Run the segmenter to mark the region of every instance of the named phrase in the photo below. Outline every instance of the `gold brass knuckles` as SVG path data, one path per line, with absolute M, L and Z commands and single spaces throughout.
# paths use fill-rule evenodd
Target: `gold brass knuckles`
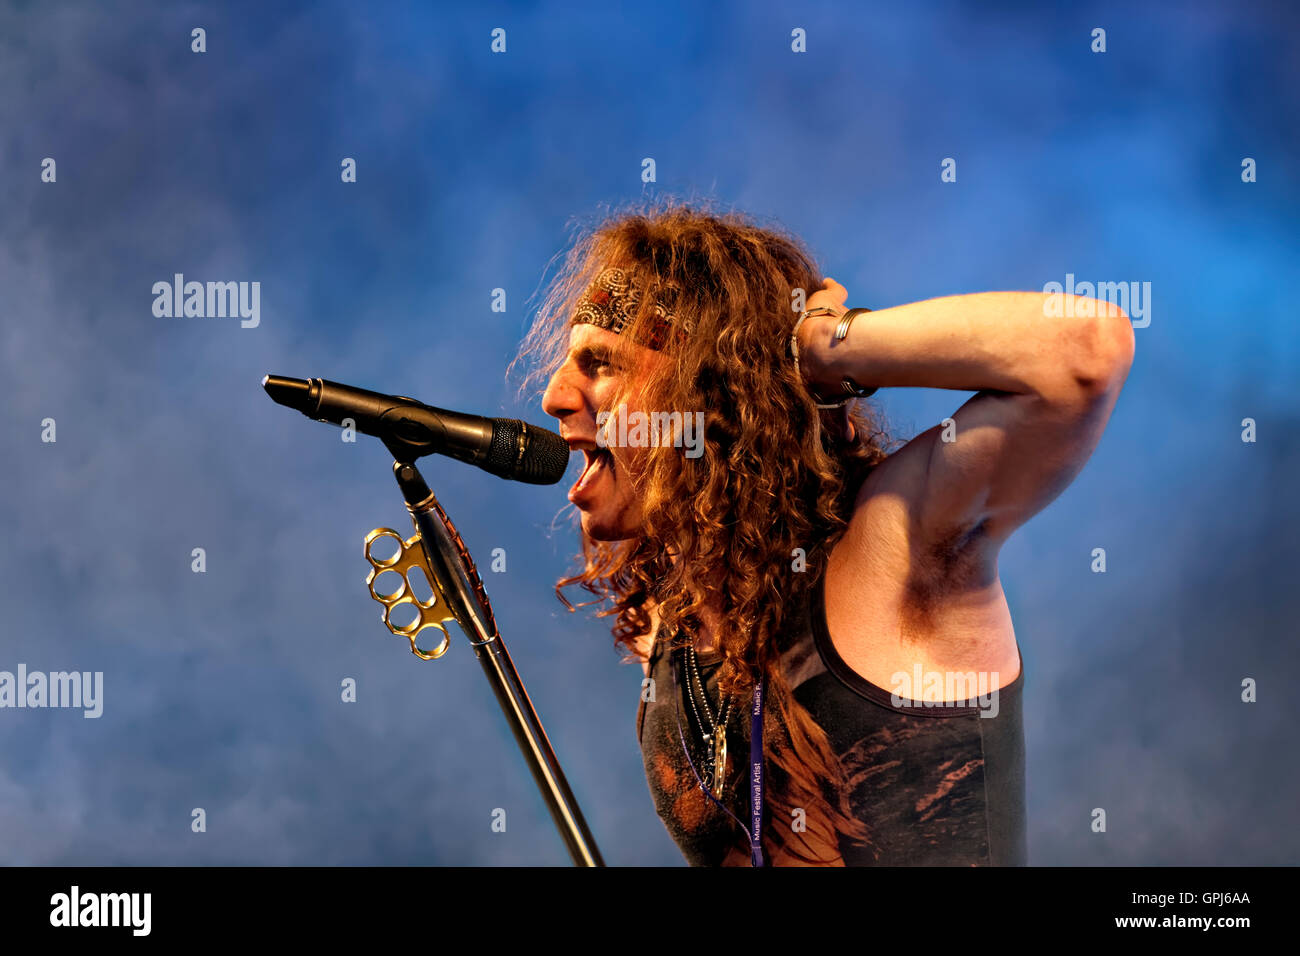
M 427 562 L 419 532 L 404 540 L 396 530 L 378 527 L 365 537 L 365 556 L 371 568 L 366 580 L 371 596 L 384 606 L 382 620 L 392 633 L 407 638 L 415 655 L 424 660 L 434 660 L 445 654 L 451 643 L 445 624 L 456 619 L 448 609 L 448 603 L 438 587 L 436 579 Z M 429 583 L 432 593 L 431 599 L 427 603 L 417 599 L 411 588 L 408 573 L 414 567 L 420 568 Z M 375 583 L 378 576 L 388 570 L 400 574 L 402 585 L 395 593 L 384 595 L 376 592 Z M 386 562 L 372 556 L 373 543 L 383 537 L 395 538 L 399 546 L 397 553 Z M 390 619 L 393 609 L 405 604 L 413 605 L 419 617 L 409 625 L 399 627 Z M 443 638 L 436 647 L 427 651 L 419 647 L 417 639 L 425 628 L 434 628 L 441 632 Z

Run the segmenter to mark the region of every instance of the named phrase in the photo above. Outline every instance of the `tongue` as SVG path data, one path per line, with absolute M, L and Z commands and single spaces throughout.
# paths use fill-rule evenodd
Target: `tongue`
M 597 469 L 603 465 L 607 465 L 609 457 L 608 453 L 602 449 L 592 453 L 589 461 L 579 478 L 575 486 L 575 490 L 585 487 L 594 476 Z

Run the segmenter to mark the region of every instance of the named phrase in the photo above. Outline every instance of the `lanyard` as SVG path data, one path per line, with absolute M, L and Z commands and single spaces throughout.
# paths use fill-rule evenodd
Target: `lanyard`
M 765 770 L 763 752 L 763 739 L 764 681 L 761 677 L 756 684 L 752 701 L 749 772 L 750 812 L 751 825 L 747 827 L 728 808 L 718 801 L 704 784 L 691 758 L 681 725 L 680 714 L 680 696 L 676 676 L 677 667 L 675 662 L 669 662 L 674 684 L 674 700 L 677 711 L 677 725 L 684 753 L 700 788 L 711 801 L 740 824 L 749 838 L 751 851 L 751 864 L 756 867 L 766 866 L 761 844 L 762 817 L 764 802 Z M 725 733 L 725 726 L 720 732 Z
M 751 860 L 754 867 L 766 866 L 761 845 L 762 816 L 764 804 L 764 779 L 765 773 L 763 745 L 763 736 L 764 680 L 760 677 L 754 688 L 752 712 L 750 757 L 751 817 Z

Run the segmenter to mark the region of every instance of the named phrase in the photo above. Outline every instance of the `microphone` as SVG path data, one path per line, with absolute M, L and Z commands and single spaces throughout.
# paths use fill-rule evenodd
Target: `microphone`
M 499 477 L 534 484 L 555 484 L 563 478 L 571 452 L 565 440 L 555 432 L 514 419 L 490 418 L 436 408 L 406 397 L 387 395 L 319 379 L 305 380 L 267 374 L 261 384 L 274 402 L 297 410 L 318 421 L 341 425 L 350 418 L 357 431 L 381 438 L 397 460 L 410 461 L 435 452 L 477 466 Z

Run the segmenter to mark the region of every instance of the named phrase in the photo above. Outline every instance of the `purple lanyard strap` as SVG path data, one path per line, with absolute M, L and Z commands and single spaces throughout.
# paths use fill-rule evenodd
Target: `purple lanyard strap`
M 674 683 L 674 699 L 677 712 L 677 725 L 684 753 L 700 788 L 710 800 L 741 826 L 749 838 L 751 849 L 751 864 L 756 867 L 766 866 L 761 844 L 762 817 L 764 802 L 763 713 L 764 703 L 763 698 L 764 680 L 760 677 L 754 688 L 750 743 L 750 772 L 749 777 L 751 826 L 747 827 L 728 808 L 718 801 L 704 784 L 691 758 L 681 726 L 679 701 L 680 695 L 676 678 L 676 666 L 674 661 L 669 667 Z M 720 732 L 725 733 L 725 727 Z

